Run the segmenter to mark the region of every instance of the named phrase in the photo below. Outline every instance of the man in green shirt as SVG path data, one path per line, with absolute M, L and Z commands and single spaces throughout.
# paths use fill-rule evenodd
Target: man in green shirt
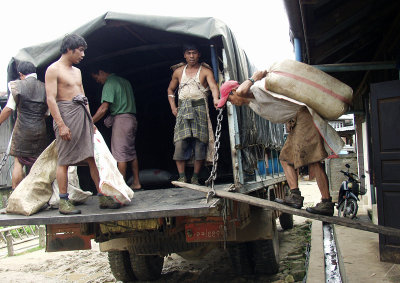
M 103 84 L 101 105 L 93 117 L 94 124 L 101 119 L 109 110 L 111 115 L 103 121 L 108 128 L 112 126 L 111 149 L 112 155 L 116 159 L 120 173 L 126 178 L 126 170 L 128 162 L 131 162 L 133 177 L 133 183 L 131 187 L 134 190 L 141 190 L 141 185 L 139 179 L 139 169 L 137 156 L 135 148 L 135 141 L 137 128 L 136 111 L 136 107 L 133 89 L 129 81 L 105 70 L 99 68 L 91 72 L 92 77 L 99 83 Z

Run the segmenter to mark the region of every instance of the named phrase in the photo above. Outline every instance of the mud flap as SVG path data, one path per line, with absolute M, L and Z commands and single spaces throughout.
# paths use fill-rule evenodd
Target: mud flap
M 94 237 L 94 234 L 88 235 L 83 235 L 81 231 L 81 224 L 52 224 L 50 225 L 46 225 L 46 252 L 68 251 L 77 250 L 84 250 L 91 249 L 91 241 Z

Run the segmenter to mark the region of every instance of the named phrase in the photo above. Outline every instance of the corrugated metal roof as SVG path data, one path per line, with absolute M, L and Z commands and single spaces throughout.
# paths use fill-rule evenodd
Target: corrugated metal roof
M 342 64 L 342 69 L 336 68 L 330 68 L 335 71 L 330 74 L 352 87 L 356 96 L 364 95 L 369 92 L 369 83 L 385 80 L 394 80 L 399 78 L 399 74 L 395 67 L 399 58 L 400 42 L 400 1 L 390 0 L 284 0 L 289 20 L 291 39 L 298 38 L 301 43 L 303 62 L 313 65 L 328 64 Z M 357 66 L 356 70 L 350 71 L 351 66 Z

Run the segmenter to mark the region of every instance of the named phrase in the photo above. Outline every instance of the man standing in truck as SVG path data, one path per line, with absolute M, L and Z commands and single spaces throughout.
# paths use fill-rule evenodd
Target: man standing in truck
M 176 118 L 176 122 L 174 130 L 174 138 L 175 150 L 173 158 L 175 160 L 179 176 L 178 182 L 187 182 L 185 171 L 186 162 L 192 157 L 192 153 L 194 153 L 194 170 L 191 179 L 191 184 L 199 184 L 198 179 L 198 175 L 203 165 L 206 158 L 209 135 L 208 125 L 209 119 L 208 113 L 207 98 L 208 91 L 211 90 L 214 106 L 217 107 L 219 100 L 219 91 L 211 69 L 205 64 L 200 64 L 199 61 L 201 55 L 198 48 L 193 44 L 188 44 L 184 46 L 184 57 L 187 64 L 181 66 L 174 70 L 167 92 L 172 113 Z M 175 94 L 176 89 L 178 94 L 178 108 L 176 105 Z
M 314 207 L 310 207 L 306 209 L 308 212 L 330 216 L 334 214 L 334 204 L 330 195 L 328 178 L 321 163 L 324 159 L 328 157 L 328 153 L 324 145 L 324 140 L 317 128 L 314 124 L 325 123 L 315 112 L 312 116 L 305 105 L 278 95 L 274 95 L 266 91 L 264 87 L 264 82 L 258 82 L 266 76 L 267 71 L 257 71 L 248 79 L 241 84 L 235 81 L 227 81 L 221 87 L 221 98 L 217 108 L 222 108 L 228 100 L 236 106 L 247 105 L 260 116 L 274 123 L 286 123 L 286 127 L 289 134 L 279 157 L 287 179 L 290 189 L 290 195 L 282 199 L 276 199 L 277 202 L 299 209 L 303 206 L 304 197 L 302 197 L 298 184 L 298 176 L 296 170 L 301 167 L 308 165 L 310 171 L 316 178 L 319 189 L 322 197 L 321 202 Z M 330 136 L 327 140 L 335 142 L 328 145 L 334 152 L 338 152 L 343 144 L 338 134 Z M 320 120 L 314 121 L 319 118 Z
M 23 168 L 26 167 L 26 173 L 29 173 L 31 167 L 38 157 L 49 144 L 46 127 L 45 118 L 49 115 L 46 100 L 45 84 L 37 79 L 36 68 L 33 63 L 26 61 L 20 61 L 17 66 L 17 71 L 21 80 L 10 81 L 9 86 L 10 95 L 7 103 L 0 115 L 0 125 L 11 115 L 12 111 L 18 110 L 17 115 L 17 119 L 14 126 L 10 150 L 10 155 L 14 157 L 14 165 L 12 173 L 12 188 L 15 189 L 25 176 Z
M 105 127 L 112 127 L 111 148 L 112 155 L 116 159 L 118 168 L 125 180 L 126 176 L 126 171 L 128 163 L 130 162 L 133 176 L 133 182 L 130 188 L 135 191 L 141 190 L 141 186 L 139 178 L 139 167 L 135 143 L 138 123 L 136 117 L 136 106 L 133 88 L 131 84 L 128 80 L 106 70 L 102 67 L 92 67 L 91 76 L 99 83 L 103 85 L 101 103 L 93 118 L 94 123 L 98 122 L 109 110 L 110 114 L 104 121 Z
M 93 135 L 95 130 L 87 99 L 85 95 L 82 82 L 81 71 L 72 65 L 79 63 L 83 59 L 87 44 L 84 38 L 76 34 L 65 35 L 60 48 L 61 56 L 58 61 L 54 62 L 47 68 L 45 76 L 45 82 L 47 97 L 47 102 L 52 116 L 54 120 L 53 125 L 56 136 L 56 143 L 58 151 L 58 156 L 56 176 L 59 187 L 60 196 L 59 211 L 62 214 L 80 214 L 81 212 L 69 201 L 67 192 L 68 178 L 68 167 L 74 165 L 80 165 L 85 164 L 89 165 L 90 170 L 90 174 L 96 186 L 98 192 L 100 193 L 99 182 L 100 182 L 99 173 L 94 160 L 94 150 Z M 100 208 L 119 208 L 121 205 L 117 203 L 110 197 L 99 194 Z

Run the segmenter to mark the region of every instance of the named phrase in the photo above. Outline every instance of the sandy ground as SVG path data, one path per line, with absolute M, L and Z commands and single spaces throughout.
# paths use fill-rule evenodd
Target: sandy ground
M 112 274 L 108 264 L 107 253 L 100 252 L 97 244 L 92 241 L 92 250 L 64 252 L 47 253 L 41 250 L 11 257 L 0 258 L 0 266 L 1 282 L 50 282 L 83 282 L 116 282 Z M 217 249 L 208 254 L 205 258 L 199 261 L 192 261 L 186 260 L 175 254 L 169 256 L 165 258 L 161 279 L 154 282 L 273 282 L 283 277 L 278 275 L 270 277 L 251 277 L 243 278 L 235 276 L 230 266 L 229 256 L 225 250 Z M 296 238 L 304 236 L 302 235 L 296 235 L 296 229 L 285 231 L 279 229 L 280 243 L 280 256 L 281 260 L 298 247 L 294 246 L 300 242 Z M 316 185 L 314 181 L 302 181 L 300 187 L 305 198 L 305 206 L 309 206 L 314 203 L 319 201 L 320 196 Z M 295 216 L 295 226 L 299 226 L 303 225 L 306 219 Z

